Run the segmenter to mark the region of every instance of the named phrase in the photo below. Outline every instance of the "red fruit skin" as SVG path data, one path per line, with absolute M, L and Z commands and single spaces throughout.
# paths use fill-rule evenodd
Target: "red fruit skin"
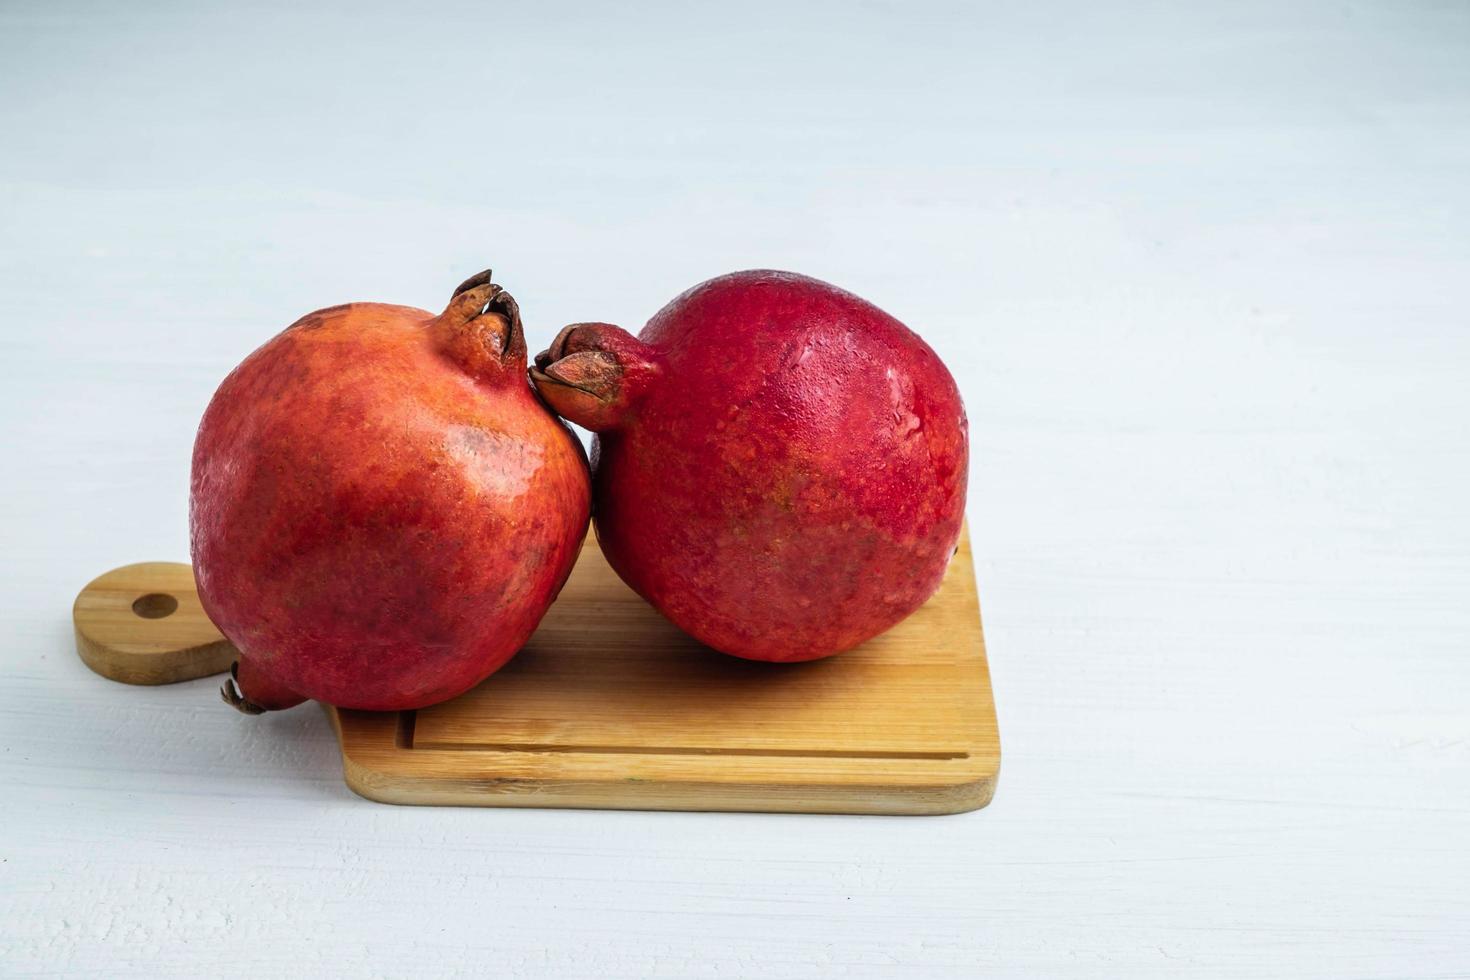
M 755 660 L 800 662 L 850 649 L 901 621 L 934 594 L 956 547 L 963 520 L 968 468 L 967 422 L 957 385 L 934 351 L 903 324 L 864 300 L 821 281 L 789 273 L 751 270 L 710 280 L 679 296 L 652 319 L 637 339 L 606 323 L 569 326 L 531 372 L 544 398 L 568 419 L 598 430 L 593 452 L 595 524 L 603 552 L 625 581 L 684 630 L 716 650 Z
M 286 706 L 289 691 L 345 708 L 395 710 L 426 706 L 464 692 L 503 665 L 526 641 L 570 573 L 589 521 L 590 485 L 586 461 L 576 437 L 541 404 L 525 380 L 525 352 L 518 316 L 480 315 L 500 291 L 485 275 L 477 288 L 459 293 L 442 316 L 407 307 L 360 302 L 310 313 L 248 357 L 222 384 L 204 415 L 194 448 L 191 491 L 191 544 L 196 580 L 206 613 L 242 653 L 241 689 L 248 702 L 251 676 L 270 678 L 264 708 Z

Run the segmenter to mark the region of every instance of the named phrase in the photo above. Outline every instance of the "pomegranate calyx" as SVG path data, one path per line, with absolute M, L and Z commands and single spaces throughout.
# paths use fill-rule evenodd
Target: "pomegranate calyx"
M 631 408 L 659 371 L 654 351 L 620 328 L 607 323 L 576 323 L 563 328 L 548 349 L 538 354 L 529 373 L 538 391 L 551 408 L 566 419 L 593 431 L 607 431 L 620 426 Z
M 253 716 L 265 713 L 268 709 L 249 700 L 244 696 L 238 685 L 239 662 L 235 660 L 230 669 L 230 679 L 223 684 L 220 690 L 221 699 L 227 704 L 244 714 Z
M 491 281 L 492 270 L 486 270 L 462 282 L 455 290 L 445 310 L 432 321 L 431 328 L 436 344 L 442 353 L 476 378 L 486 381 L 519 377 L 524 368 L 526 348 L 520 310 L 514 298 L 499 285 Z

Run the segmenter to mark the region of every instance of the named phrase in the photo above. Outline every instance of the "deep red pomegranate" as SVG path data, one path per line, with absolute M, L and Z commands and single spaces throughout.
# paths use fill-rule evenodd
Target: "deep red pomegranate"
M 544 398 L 565 418 L 597 432 L 593 455 L 596 530 L 607 559 L 627 583 L 685 631 L 717 650 L 754 660 L 789 661 L 814 659 L 849 649 L 896 624 L 924 603 L 937 588 L 956 546 L 963 519 L 968 464 L 967 423 L 957 386 L 933 350 L 902 323 L 858 297 L 812 278 L 783 272 L 748 271 L 715 278 L 682 294 L 659 312 L 636 338 L 609 323 L 583 323 L 566 327 L 531 372 Z
M 586 460 L 574 434 L 542 405 L 526 380 L 526 347 L 517 305 L 485 272 L 461 285 L 442 314 L 378 303 L 355 303 L 310 313 L 253 353 L 223 382 L 204 414 L 194 449 L 190 508 L 193 565 L 204 610 L 241 653 L 235 687 L 226 683 L 225 699 L 248 711 L 287 707 L 309 697 L 342 707 L 385 710 L 425 706 L 460 694 L 499 668 L 523 645 L 568 576 L 589 523 L 590 483 Z

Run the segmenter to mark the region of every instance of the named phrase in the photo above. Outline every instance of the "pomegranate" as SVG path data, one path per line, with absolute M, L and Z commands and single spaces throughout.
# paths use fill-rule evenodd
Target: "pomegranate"
M 593 457 L 596 532 L 607 559 L 626 582 L 681 628 L 712 648 L 744 658 L 774 661 L 810 660 L 850 649 L 906 618 L 936 591 L 958 541 L 964 512 L 968 457 L 966 416 L 954 379 L 928 345 L 896 319 L 858 297 L 818 280 L 785 272 L 747 271 L 712 279 L 680 295 L 656 315 L 637 337 L 606 323 L 573 323 L 536 360 L 532 377 L 546 401 L 565 418 L 596 432 Z
M 576 436 L 539 401 L 526 380 L 526 350 L 518 307 L 486 271 L 460 286 L 441 315 L 393 304 L 355 303 L 311 312 L 257 350 L 225 379 L 205 412 L 194 447 L 190 509 L 193 564 L 203 608 L 242 655 L 225 700 L 249 712 L 288 707 L 308 697 L 346 708 L 389 710 L 424 706 L 461 694 L 503 665 L 525 642 L 569 575 L 589 522 L 590 480 L 585 457 Z

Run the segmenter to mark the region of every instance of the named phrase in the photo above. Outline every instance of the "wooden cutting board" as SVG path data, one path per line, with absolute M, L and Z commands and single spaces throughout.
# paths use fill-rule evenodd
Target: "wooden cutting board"
M 800 664 L 759 664 L 715 653 L 673 627 L 617 578 L 590 535 L 571 578 L 523 652 L 480 686 L 451 701 L 416 711 L 377 713 L 325 707 L 338 734 L 347 785 L 369 800 L 405 804 L 916 814 L 954 813 L 983 807 L 992 797 L 999 768 L 999 743 L 967 530 L 938 593 L 907 621 L 861 647 L 833 658 Z M 73 606 L 78 649 L 86 664 L 105 676 L 133 684 L 169 683 L 227 670 L 236 654 L 201 609 L 189 565 L 146 562 L 114 570 L 87 585 Z

